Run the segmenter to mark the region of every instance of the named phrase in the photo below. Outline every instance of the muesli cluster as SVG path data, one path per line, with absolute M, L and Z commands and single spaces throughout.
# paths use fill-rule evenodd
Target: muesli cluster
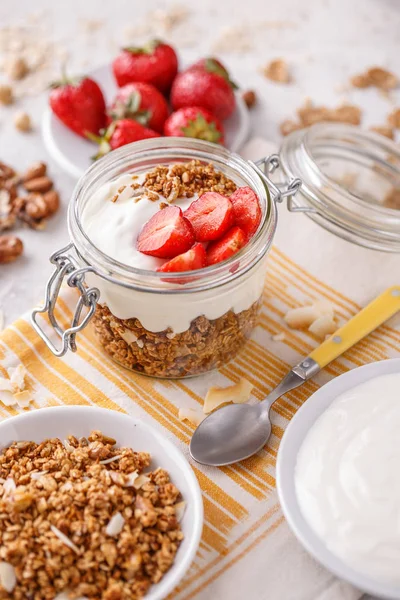
M 127 368 L 155 377 L 178 378 L 199 374 L 219 367 L 234 358 L 250 336 L 257 322 L 261 301 L 257 301 L 248 309 L 236 314 L 232 310 L 215 320 L 209 320 L 203 315 L 192 321 L 189 329 L 182 333 L 174 334 L 170 329 L 154 333 L 146 330 L 136 318 L 123 320 L 116 318 L 106 306 L 99 305 L 92 321 L 95 333 L 99 342 L 108 354 L 117 362 Z
M 115 440 L 95 430 L 87 439 L 70 436 L 67 440 L 49 439 L 38 444 L 30 441 L 13 443 L 0 454 L 0 598 L 19 600 L 48 600 L 85 597 L 89 599 L 116 600 L 135 600 L 143 597 L 151 585 L 160 581 L 172 564 L 183 536 L 179 522 L 184 512 L 184 503 L 166 471 L 160 468 L 150 472 L 142 473 L 150 464 L 150 455 L 145 452 L 136 452 L 129 448 L 116 448 Z

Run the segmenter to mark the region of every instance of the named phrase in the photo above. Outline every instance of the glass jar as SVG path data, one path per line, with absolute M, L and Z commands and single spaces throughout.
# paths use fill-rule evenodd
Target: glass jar
M 280 200 L 295 193 L 301 182 L 295 181 L 283 192 L 268 179 L 268 172 L 277 167 L 277 157 L 265 160 L 259 165 L 249 162 L 221 147 L 202 141 L 180 138 L 158 138 L 135 143 L 114 151 L 92 166 L 78 182 L 69 206 L 68 222 L 71 244 L 50 257 L 57 268 L 48 284 L 45 307 L 33 312 L 33 325 L 54 353 L 60 357 L 68 350 L 76 350 L 75 335 L 90 321 L 99 343 L 114 360 L 132 370 L 155 377 L 179 378 L 196 375 L 221 366 L 236 355 L 255 326 L 263 292 L 267 257 L 277 225 L 277 210 L 269 192 L 270 186 L 274 198 Z M 82 225 L 82 215 L 85 207 L 99 187 L 125 173 L 140 173 L 157 166 L 194 160 L 211 164 L 239 186 L 250 186 L 258 196 L 262 211 L 262 220 L 256 233 L 243 249 L 226 261 L 200 270 L 181 273 L 168 273 L 168 280 L 163 273 L 135 268 L 121 263 L 106 255 L 89 239 Z M 78 288 L 80 295 L 71 327 L 64 332 L 53 315 L 58 293 L 64 276 L 70 286 Z M 61 339 L 61 348 L 56 346 L 38 319 L 39 313 L 47 313 L 55 331 Z
M 320 225 L 335 234 L 349 241 L 371 249 L 389 252 L 400 252 L 400 147 L 392 141 L 374 132 L 362 130 L 358 127 L 333 123 L 327 123 L 296 131 L 284 138 L 280 153 L 283 181 L 295 175 L 302 180 L 301 192 L 296 196 L 296 203 L 299 207 L 307 210 L 310 217 Z

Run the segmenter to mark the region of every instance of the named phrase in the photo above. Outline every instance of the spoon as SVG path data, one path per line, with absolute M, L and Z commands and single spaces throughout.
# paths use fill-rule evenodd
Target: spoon
M 270 409 L 276 400 L 289 391 L 295 389 L 314 376 L 322 369 L 400 310 L 400 286 L 393 286 L 379 296 L 324 342 L 306 358 L 296 365 L 264 400 L 257 405 L 241 404 L 231 404 L 212 413 L 197 427 L 190 444 L 190 453 L 193 459 L 200 463 L 213 466 L 222 466 L 231 464 L 249 457 L 261 450 L 268 441 L 271 434 Z

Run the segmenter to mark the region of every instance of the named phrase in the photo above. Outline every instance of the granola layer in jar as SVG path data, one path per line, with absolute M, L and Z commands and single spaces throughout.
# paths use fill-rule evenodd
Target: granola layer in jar
M 276 228 L 276 209 L 262 180 L 253 166 L 225 149 L 203 141 L 170 138 L 149 140 L 132 144 L 113 152 L 93 166 L 79 182 L 69 208 L 69 225 L 71 244 L 51 258 L 61 275 L 68 276 L 68 283 L 84 293 L 76 310 L 83 309 L 84 326 L 90 320 L 99 344 L 118 363 L 129 369 L 154 377 L 180 378 L 197 375 L 219 367 L 233 358 L 242 347 L 256 325 L 264 286 L 267 254 Z M 58 351 L 54 345 L 51 349 L 61 355 L 66 351 L 66 339 L 73 350 L 75 330 L 71 328 L 63 338 L 64 348 Z

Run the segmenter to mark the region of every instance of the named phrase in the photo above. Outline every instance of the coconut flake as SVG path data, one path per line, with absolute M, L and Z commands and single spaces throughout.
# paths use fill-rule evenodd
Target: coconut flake
M 135 471 L 129 474 L 129 475 L 114 471 L 109 471 L 109 474 L 113 482 L 124 487 L 130 487 L 134 486 L 134 483 L 138 477 L 138 473 L 139 472 Z
M 105 533 L 110 536 L 117 536 L 122 530 L 125 523 L 125 521 L 121 513 L 117 511 L 111 518 L 105 529 Z
M 122 455 L 118 455 L 101 461 L 99 461 L 99 464 L 106 465 L 110 463 L 118 460 L 122 458 Z
M 139 476 L 137 471 L 136 470 L 126 476 L 128 477 L 125 487 L 133 487 L 135 482 Z
M 73 486 L 71 482 L 70 481 L 66 481 L 60 488 L 60 490 L 65 491 L 69 491 L 73 489 Z
M 247 402 L 250 398 L 253 386 L 250 382 L 241 377 L 238 383 L 224 388 L 213 386 L 208 390 L 203 407 L 203 411 L 206 415 L 215 410 L 224 404 L 231 403 L 239 404 Z
M 312 323 L 308 330 L 319 338 L 319 339 L 324 340 L 327 335 L 332 334 L 337 330 L 337 326 L 333 320 L 330 316 L 326 314 L 321 316 Z
M 2 586 L 6 592 L 11 593 L 14 589 L 16 585 L 16 576 L 14 567 L 10 563 L 6 562 L 0 562 L 0 582 Z
M 63 444 L 68 453 L 72 453 L 75 449 L 69 442 L 66 438 L 63 442 Z
M 8 374 L 10 378 L 11 383 L 13 386 L 13 392 L 22 392 L 25 388 L 25 378 L 27 374 L 27 371 L 23 365 L 19 364 L 15 369 L 11 367 L 7 369 Z
M 188 421 L 194 425 L 197 426 L 205 419 L 205 415 L 198 410 L 191 408 L 186 408 L 184 407 L 179 409 L 178 416 L 179 420 L 184 421 Z
M 18 392 L 13 394 L 13 397 L 16 402 L 20 408 L 29 408 L 30 403 L 33 399 L 31 393 L 28 391 L 21 391 L 23 392 Z
M 300 306 L 302 307 L 295 308 L 288 311 L 284 317 L 284 319 L 289 326 L 294 329 L 300 329 L 308 327 L 317 319 L 320 315 L 319 311 L 313 306 Z
M 14 388 L 10 379 L 5 379 L 7 378 L 0 377 L 0 391 L 11 392 L 11 393 L 14 392 Z
M 43 470 L 45 471 L 40 471 L 32 472 L 31 475 L 31 480 L 39 480 L 42 476 L 46 475 L 49 471 L 47 470 Z
M 50 527 L 51 530 L 60 540 L 63 543 L 67 546 L 77 554 L 80 554 L 80 549 L 64 534 L 56 527 L 52 524 Z
M 133 487 L 137 490 L 141 489 L 145 484 L 151 481 L 151 480 L 148 476 L 141 474 L 136 477 L 133 483 Z
M 136 342 L 138 338 L 137 337 L 131 330 L 127 329 L 126 329 L 121 333 L 120 334 L 122 338 L 123 338 L 126 343 L 131 344 Z
M 11 392 L 1 391 L 0 392 L 0 400 L 4 405 L 8 407 L 13 406 L 17 403 L 16 402 Z
M 175 515 L 177 519 L 178 522 L 181 522 L 183 518 L 186 508 L 186 502 L 184 501 L 182 501 L 174 505 L 175 511 Z
M 9 477 L 5 480 L 5 481 L 3 485 L 3 491 L 4 495 L 8 495 L 13 493 L 16 489 L 16 487 L 17 487 L 13 478 Z

